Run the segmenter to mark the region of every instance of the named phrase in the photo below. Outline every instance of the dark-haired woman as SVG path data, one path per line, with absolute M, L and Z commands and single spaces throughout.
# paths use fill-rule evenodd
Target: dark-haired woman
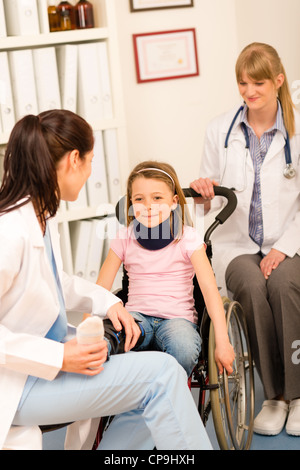
M 117 298 L 105 289 L 79 278 L 66 276 L 62 270 L 58 234 L 54 217 L 61 199 L 74 201 L 91 172 L 94 141 L 92 129 L 82 118 L 68 111 L 52 109 L 37 116 L 26 116 L 16 124 L 11 134 L 5 156 L 3 178 L 0 193 L 0 448 L 18 449 L 41 448 L 41 436 L 39 425 L 81 421 L 82 428 L 68 433 L 69 441 L 68 448 L 83 448 L 92 436 L 88 420 L 111 414 L 122 414 L 116 439 L 111 429 L 112 439 L 105 445 L 120 449 L 150 448 L 153 444 L 159 449 L 190 449 L 211 448 L 186 383 L 186 374 L 169 355 L 154 353 L 132 353 L 114 356 L 107 362 L 107 344 L 105 340 L 94 345 L 79 345 L 75 338 L 67 339 L 66 310 L 76 310 L 110 318 L 116 329 L 126 328 L 126 351 L 133 347 L 139 335 L 139 328 Z M 130 426 L 132 413 L 143 417 L 139 429 Z

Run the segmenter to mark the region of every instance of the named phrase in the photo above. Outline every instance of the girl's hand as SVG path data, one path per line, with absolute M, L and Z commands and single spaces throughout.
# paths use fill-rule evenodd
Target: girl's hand
M 76 338 L 64 343 L 64 356 L 61 371 L 94 376 L 100 373 L 103 369 L 103 363 L 106 361 L 108 352 L 107 343 L 105 340 L 99 342 L 91 345 L 86 345 L 78 344 Z
M 263 258 L 260 264 L 260 267 L 265 279 L 268 279 L 270 275 L 271 275 L 273 270 L 277 268 L 281 262 L 285 260 L 286 256 L 285 254 L 275 249 L 271 249 L 269 253 Z
M 119 332 L 124 326 L 126 336 L 124 348 L 126 352 L 134 347 L 141 333 L 140 329 L 132 316 L 123 306 L 121 302 L 116 304 L 115 304 L 109 309 L 107 313 L 107 317 L 111 320 L 115 329 Z
M 229 375 L 233 372 L 233 368 L 232 365 L 235 358 L 235 355 L 234 350 L 232 346 L 229 341 L 227 341 L 223 342 L 216 345 L 215 354 L 215 360 L 220 374 L 222 374 L 224 369 L 224 367 Z

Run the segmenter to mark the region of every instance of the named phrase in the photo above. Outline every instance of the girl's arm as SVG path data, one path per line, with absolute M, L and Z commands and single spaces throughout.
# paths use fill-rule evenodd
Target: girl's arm
M 232 365 L 234 358 L 234 351 L 230 343 L 227 331 L 226 322 L 222 299 L 219 293 L 214 274 L 211 266 L 206 254 L 204 246 L 193 253 L 191 257 L 191 261 L 193 265 L 201 291 L 203 295 L 208 313 L 213 323 L 214 328 L 216 345 L 215 358 L 220 373 L 223 373 L 223 366 L 229 374 L 233 372 Z
M 105 288 L 110 291 L 117 273 L 121 265 L 122 261 L 115 253 L 111 248 L 108 253 L 108 254 L 100 270 L 99 275 L 97 280 L 97 284 Z
M 107 315 L 112 322 L 115 328 L 120 331 L 124 325 L 126 336 L 125 347 L 125 351 L 132 349 L 135 345 L 140 335 L 140 330 L 133 318 L 120 303 L 111 308 Z M 109 290 L 111 290 L 116 275 L 121 265 L 122 261 L 111 248 L 100 270 L 99 275 L 97 280 L 97 284 Z
M 121 261 L 115 253 L 110 249 L 106 258 L 100 270 L 97 281 L 96 283 L 100 286 L 110 291 L 112 287 L 115 277 L 119 268 L 121 264 Z M 85 313 L 83 316 L 83 321 L 87 318 L 92 315 L 89 313 Z M 112 260 L 112 262 L 109 261 Z

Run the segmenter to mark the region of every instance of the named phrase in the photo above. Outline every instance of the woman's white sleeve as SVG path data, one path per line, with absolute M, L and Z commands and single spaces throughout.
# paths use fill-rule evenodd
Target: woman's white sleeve
M 7 237 L 0 233 L 0 245 L 2 248 L 0 251 L 0 370 L 3 368 L 29 375 L 33 375 L 39 377 L 49 380 L 53 380 L 61 368 L 63 359 L 64 347 L 62 344 L 33 335 L 18 332 L 18 324 L 15 325 L 14 333 L 7 327 L 4 313 L 1 309 L 2 301 L 3 296 L 8 293 L 13 286 L 14 280 L 20 270 L 23 257 L 24 243 L 21 238 Z

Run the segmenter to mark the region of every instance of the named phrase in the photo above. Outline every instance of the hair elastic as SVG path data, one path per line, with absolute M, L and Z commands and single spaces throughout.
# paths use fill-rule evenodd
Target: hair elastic
M 158 168 L 154 168 L 150 167 L 152 168 L 145 168 L 138 171 L 135 173 L 140 173 L 146 171 L 157 171 L 162 173 L 168 176 L 169 178 L 172 182 L 174 186 L 175 189 L 175 184 L 174 180 L 170 174 L 163 170 Z

